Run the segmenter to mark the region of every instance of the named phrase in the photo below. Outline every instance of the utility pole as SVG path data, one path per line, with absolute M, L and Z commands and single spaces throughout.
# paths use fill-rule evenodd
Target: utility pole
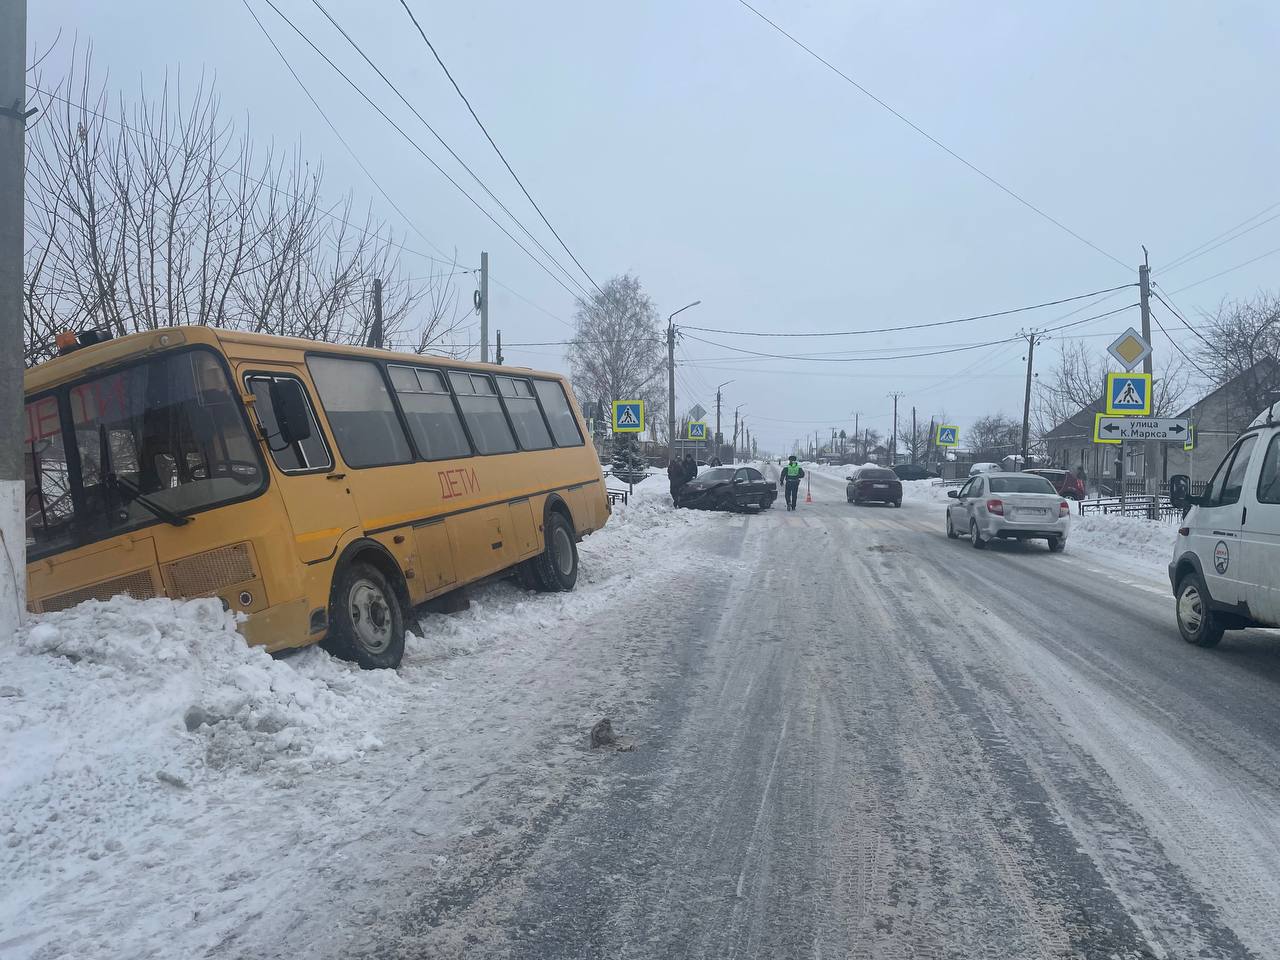
M 676 330 L 673 320 L 675 316 L 684 311 L 701 303 L 700 299 L 695 301 L 671 313 L 668 318 L 667 339 L 668 367 L 668 412 L 669 452 L 674 453 L 676 441 L 675 375 L 674 351 L 676 339 Z
M 855 454 L 859 445 L 859 439 L 861 435 L 859 427 L 859 420 L 860 414 L 859 410 L 854 412 L 855 420 L 854 440 Z M 861 462 L 865 462 L 865 450 L 864 455 L 858 458 Z
M 896 460 L 898 429 L 898 401 L 904 394 L 896 391 L 889 394 L 893 401 L 894 406 L 893 411 L 892 437 L 890 453 L 890 466 L 896 465 Z
M 733 457 L 735 464 L 737 459 L 739 432 L 739 414 L 737 409 L 735 409 L 734 414 L 733 447 Z
M 488 252 L 482 251 L 481 255 L 480 278 L 480 289 L 478 295 L 478 305 L 480 313 L 480 362 L 488 362 L 489 345 L 488 338 L 489 309 L 488 298 Z
M 23 442 L 24 433 L 23 360 L 24 311 L 23 292 L 25 125 L 33 111 L 26 110 L 26 0 L 0 0 L 0 555 L 0 631 L 9 636 L 23 622 L 26 605 L 25 506 Z
M 917 429 L 916 408 L 913 404 L 912 409 L 912 424 L 911 447 L 912 463 L 919 463 L 918 452 L 918 440 Z
M 1020 451 L 1022 458 L 1022 467 L 1026 469 L 1029 459 L 1029 425 L 1034 359 L 1034 350 L 1040 337 L 1034 330 L 1023 334 L 1028 342 L 1026 377 L 1024 397 L 1024 410 L 1021 437 Z
M 1139 267 L 1141 334 L 1148 345 L 1152 345 L 1149 304 L 1150 287 L 1149 278 L 1149 254 L 1143 245 L 1144 261 Z M 1154 495 L 1158 493 L 1157 478 L 1154 472 L 1154 466 L 1160 444 L 1154 441 L 1146 441 L 1143 447 L 1145 485 L 1147 494 Z M 1153 374 L 1153 361 L 1150 351 L 1143 362 L 1143 372 L 1149 376 Z M 1147 387 L 1152 393 L 1152 414 L 1158 413 L 1154 408 L 1154 377 Z
M 496 352 L 495 361 L 498 365 L 502 365 L 504 361 L 502 350 L 502 334 L 499 329 L 496 333 Z
M 374 278 L 373 283 L 373 311 L 374 315 L 372 325 L 365 346 L 381 349 L 384 345 L 382 295 L 382 282 L 381 278 Z

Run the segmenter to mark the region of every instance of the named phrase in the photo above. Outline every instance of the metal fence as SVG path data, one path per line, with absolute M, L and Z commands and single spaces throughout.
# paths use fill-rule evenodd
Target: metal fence
M 1115 515 L 1173 522 L 1182 519 L 1183 509 L 1174 506 L 1167 496 L 1155 496 L 1144 494 L 1122 498 L 1102 498 L 1079 501 L 1078 512 L 1082 515 Z

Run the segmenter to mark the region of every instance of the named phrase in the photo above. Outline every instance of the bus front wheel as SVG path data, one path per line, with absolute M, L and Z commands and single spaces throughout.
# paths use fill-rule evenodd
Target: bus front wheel
M 544 529 L 545 548 L 542 554 L 531 561 L 533 572 L 539 589 L 544 592 L 571 591 L 576 584 L 579 564 L 575 533 L 570 523 L 559 512 L 551 512 L 548 517 Z
M 405 642 L 405 615 L 398 593 L 382 571 L 367 563 L 357 561 L 344 565 L 335 582 L 330 614 L 330 630 L 324 645 L 337 657 L 355 662 L 363 669 L 397 668 L 401 663 Z

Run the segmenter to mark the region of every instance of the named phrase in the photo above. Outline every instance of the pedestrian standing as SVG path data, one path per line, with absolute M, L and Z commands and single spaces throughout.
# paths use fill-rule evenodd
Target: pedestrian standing
M 677 455 L 673 454 L 670 459 L 667 472 L 673 505 L 678 508 L 680 504 L 680 495 L 687 480 L 685 466 Z
M 796 455 L 792 455 L 786 465 L 782 468 L 778 485 L 784 486 L 785 497 L 787 510 L 793 511 L 797 508 L 798 492 L 800 481 L 805 475 L 803 468 L 798 464 Z
M 691 453 L 686 453 L 684 457 L 683 463 L 685 470 L 685 483 L 696 479 L 698 473 L 698 468 L 695 459 Z

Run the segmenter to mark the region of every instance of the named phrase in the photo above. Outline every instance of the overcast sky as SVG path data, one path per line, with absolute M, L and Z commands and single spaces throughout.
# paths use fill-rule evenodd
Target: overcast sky
M 410 2 L 434 44 L 536 200 L 595 279 L 634 271 L 665 315 L 695 298 L 704 302 L 678 318 L 690 325 L 748 331 L 831 331 L 925 322 L 996 311 L 1132 282 L 1146 243 L 1155 277 L 1187 314 L 1279 283 L 1280 253 L 1177 293 L 1182 287 L 1280 247 L 1279 220 L 1163 274 L 1165 264 L 1279 199 L 1276 50 L 1280 48 L 1280 7 L 1269 2 L 881 3 L 757 1 L 760 10 L 962 156 L 1126 265 L 1122 267 L 1001 192 L 780 36 L 735 0 L 581 0 Z M 128 92 L 173 72 L 215 74 L 225 112 L 243 116 L 259 142 L 294 143 L 324 162 L 331 196 L 349 190 L 405 234 L 406 246 L 431 253 L 422 237 L 473 267 L 487 248 L 493 276 L 541 310 L 495 285 L 491 321 L 508 343 L 566 339 L 573 301 L 380 119 L 259 0 L 248 0 L 364 162 L 414 223 L 411 230 L 383 200 L 301 92 L 238 0 L 183 4 L 169 0 L 42 0 L 30 3 L 29 41 L 40 50 L 64 36 L 43 72 L 56 76 L 74 38 L 93 41 L 97 66 Z M 739 403 L 762 444 L 778 450 L 807 431 L 864 424 L 888 432 L 892 390 L 903 391 L 900 417 L 945 412 L 961 426 L 988 412 L 1021 415 L 1023 348 L 1017 343 L 933 358 L 855 363 L 760 360 L 686 337 L 679 348 L 678 407 L 714 406 L 715 385 L 725 380 L 726 423 Z M 445 138 L 532 231 L 538 223 L 395 0 L 324 0 L 326 6 Z M 888 353 L 997 340 L 1032 324 L 1049 325 L 1078 304 L 908 334 L 805 341 L 688 333 L 744 349 L 786 354 L 878 349 Z M 275 0 L 452 174 L 465 176 L 307 0 Z M 1136 310 L 1071 330 L 1099 351 L 1138 316 Z M 510 363 L 564 370 L 561 347 L 505 348 Z M 439 264 L 405 253 L 414 274 L 439 272 Z M 1076 318 L 1125 304 L 1128 290 Z M 1167 329 L 1189 351 L 1195 339 L 1181 326 Z

